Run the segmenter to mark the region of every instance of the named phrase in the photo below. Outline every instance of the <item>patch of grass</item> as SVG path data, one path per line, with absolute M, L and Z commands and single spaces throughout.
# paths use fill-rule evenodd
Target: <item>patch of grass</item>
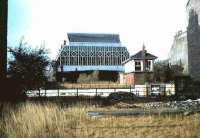
M 126 137 L 131 138 L 136 137 L 140 138 L 147 137 L 165 138 L 172 137 L 200 137 L 200 125 L 199 114 L 195 114 L 190 116 L 174 115 L 176 116 L 157 116 L 135 117 L 115 117 L 91 118 L 87 116 L 87 112 L 92 110 L 99 111 L 106 111 L 117 110 L 114 106 L 102 107 L 98 107 L 90 105 L 76 104 L 66 107 L 62 107 L 57 104 L 49 103 L 43 103 L 43 104 L 32 102 L 28 102 L 21 104 L 17 105 L 17 107 L 10 104 L 4 104 L 2 107 L 2 116 L 0 120 L 0 137 L 17 138 L 33 138 L 44 137 L 50 138 L 81 137 L 85 138 L 94 137 L 94 138 L 101 137 L 112 137 L 121 138 Z

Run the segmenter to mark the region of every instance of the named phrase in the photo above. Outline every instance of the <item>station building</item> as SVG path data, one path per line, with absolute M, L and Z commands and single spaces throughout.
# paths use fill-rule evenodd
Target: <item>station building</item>
M 99 71 L 99 79 L 103 81 L 105 80 L 112 81 L 120 81 L 120 75 L 123 79 L 122 75 L 125 70 L 124 64 L 121 64 L 129 58 L 129 53 L 126 47 L 121 44 L 120 38 L 118 34 L 104 34 L 84 33 L 68 33 L 67 38 L 59 51 L 56 61 L 57 66 L 56 67 L 56 77 L 57 81 L 62 81 L 77 82 L 78 77 L 81 73 L 85 73 L 89 74 L 94 71 Z

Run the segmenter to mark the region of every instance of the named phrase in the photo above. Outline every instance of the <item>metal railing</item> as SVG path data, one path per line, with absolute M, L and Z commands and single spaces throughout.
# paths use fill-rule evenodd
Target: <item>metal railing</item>
M 156 91 L 151 89 L 153 88 L 152 87 L 144 86 L 138 86 L 132 87 L 130 86 L 126 88 L 109 88 L 111 87 L 105 88 L 68 88 L 60 89 L 62 88 L 52 89 L 46 89 L 30 90 L 26 93 L 28 97 L 54 97 L 73 96 L 77 96 L 75 97 L 84 96 L 89 96 L 93 97 L 94 96 L 98 96 L 107 97 L 110 93 L 119 92 L 128 92 L 133 93 L 137 96 L 139 97 L 158 96 L 167 96 L 175 94 L 175 86 L 167 87 L 163 87 Z

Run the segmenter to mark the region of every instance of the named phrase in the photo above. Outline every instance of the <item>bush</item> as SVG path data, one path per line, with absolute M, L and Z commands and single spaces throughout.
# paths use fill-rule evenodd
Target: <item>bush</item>
M 99 71 L 93 71 L 92 73 L 88 74 L 84 73 L 79 75 L 77 82 L 80 83 L 91 82 L 100 80 L 99 79 Z
M 38 88 L 44 86 L 47 81 L 46 70 L 47 72 L 47 66 L 48 66 L 50 62 L 48 57 L 47 56 L 47 51 L 44 47 L 33 49 L 29 47 L 25 47 L 24 44 L 20 43 L 19 47 L 11 48 L 10 47 L 9 51 L 13 57 L 13 60 L 10 60 L 9 63 L 9 67 L 8 71 L 9 75 L 11 78 L 20 82 L 21 88 L 22 86 L 24 90 L 29 89 L 33 89 Z

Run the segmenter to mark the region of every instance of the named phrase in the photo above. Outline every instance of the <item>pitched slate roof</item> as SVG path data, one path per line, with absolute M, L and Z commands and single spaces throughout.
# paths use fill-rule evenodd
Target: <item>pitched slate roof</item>
M 157 57 L 149 53 L 148 54 L 146 50 L 142 51 L 144 50 L 142 50 L 140 51 L 134 55 L 133 55 L 128 59 L 121 64 L 125 64 L 130 61 L 135 60 L 140 60 L 144 59 L 149 60 L 153 60 L 157 59 Z M 143 52 L 145 52 L 144 57 L 143 56 Z
M 140 51 L 134 55 L 129 58 L 132 60 L 143 59 L 147 59 L 152 60 L 157 59 L 157 57 L 147 52 L 146 53 L 146 49 L 145 51 L 144 58 L 143 55 L 143 50 Z
M 106 43 L 120 43 L 120 39 L 118 34 L 104 34 L 88 33 L 68 33 L 68 36 L 69 42 L 92 42 L 99 43 L 97 42 Z

